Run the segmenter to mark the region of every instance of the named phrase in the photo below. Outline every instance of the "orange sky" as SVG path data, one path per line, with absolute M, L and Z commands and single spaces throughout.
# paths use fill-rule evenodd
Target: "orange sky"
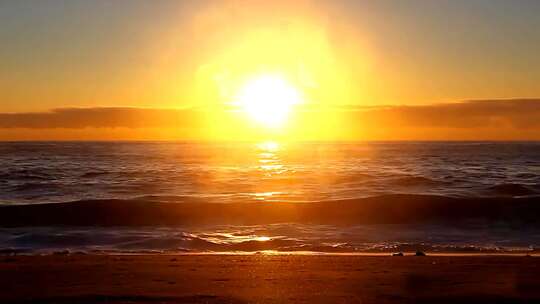
M 439 2 L 415 0 L 405 4 L 400 1 L 240 1 L 83 1 L 45 1 L 31 4 L 11 2 L 1 4 L 0 17 L 0 66 L 0 136 L 0 140 L 63 139 L 254 139 L 271 137 L 292 140 L 384 140 L 396 139 L 449 140 L 501 139 L 508 140 L 539 139 L 540 103 L 535 98 L 540 96 L 540 65 L 539 54 L 540 21 L 532 12 L 540 8 L 537 1 L 465 1 Z M 302 101 L 279 130 L 270 130 L 254 123 L 230 106 L 245 84 L 262 75 L 279 75 L 302 95 Z M 133 121 L 146 123 L 125 122 L 126 110 Z M 465 100 L 487 100 L 480 103 Z

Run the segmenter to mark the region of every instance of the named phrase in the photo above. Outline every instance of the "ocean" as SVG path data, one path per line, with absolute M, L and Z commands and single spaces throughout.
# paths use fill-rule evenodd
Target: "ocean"
M 540 244 L 540 161 L 540 142 L 360 142 L 342 143 L 320 142 L 295 143 L 266 141 L 257 143 L 247 142 L 199 143 L 185 142 L 0 142 L 0 251 L 4 253 L 96 252 L 107 253 L 190 253 L 259 252 L 348 253 L 409 251 L 422 250 L 434 252 L 535 252 Z

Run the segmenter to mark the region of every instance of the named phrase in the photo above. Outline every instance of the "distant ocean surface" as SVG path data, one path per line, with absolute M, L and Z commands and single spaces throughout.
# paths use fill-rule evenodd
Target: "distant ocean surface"
M 108 142 L 0 142 L 0 214 L 11 219 L 0 228 L 0 249 L 4 252 L 45 252 L 59 250 L 106 252 L 217 252 L 274 250 L 278 251 L 347 252 L 417 250 L 472 252 L 493 251 L 535 251 L 540 244 L 540 230 L 531 213 L 540 202 L 540 143 L 530 142 L 503 143 L 481 142 L 377 142 L 355 143 L 278 143 L 269 141 L 257 143 Z M 337 216 L 325 218 L 324 213 L 310 210 L 317 218 L 282 222 L 273 219 L 223 222 L 178 220 L 173 226 L 170 219 L 149 224 L 110 219 L 104 226 L 103 219 L 96 217 L 96 223 L 79 213 L 73 214 L 85 224 L 77 225 L 76 218 L 69 221 L 55 215 L 54 204 L 80 206 L 81 213 L 95 216 L 97 206 L 110 204 L 115 213 L 120 208 L 129 214 L 130 206 L 188 203 L 194 213 L 198 204 L 247 204 L 246 211 L 255 206 L 287 203 L 309 208 L 306 204 L 342 207 L 342 201 L 361 215 L 363 202 L 375 198 L 393 200 L 399 205 L 402 197 L 409 201 L 421 201 L 425 210 L 431 201 L 439 208 L 459 203 L 461 209 L 492 201 L 509 212 L 486 210 L 491 216 L 487 220 L 477 213 L 456 222 L 442 214 L 426 215 L 417 221 L 403 221 L 396 215 L 390 219 L 384 218 L 384 210 L 371 211 L 377 216 L 365 216 L 355 224 L 353 214 L 342 224 Z M 409 211 L 412 218 L 425 213 L 422 209 Z M 40 219 L 29 215 L 37 212 L 37 203 L 42 206 Z M 522 224 L 523 214 L 532 216 Z

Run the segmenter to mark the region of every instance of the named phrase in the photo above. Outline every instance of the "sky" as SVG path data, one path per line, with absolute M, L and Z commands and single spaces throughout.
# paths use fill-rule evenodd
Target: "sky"
M 48 0 L 0 0 L 0 116 L 0 140 L 65 139 L 245 139 L 272 136 L 294 139 L 365 139 L 508 140 L 540 139 L 540 100 L 540 2 L 535 0 L 436 0 L 322 1 L 232 1 Z M 278 73 L 303 95 L 302 104 L 280 131 L 271 131 L 246 121 L 228 110 L 235 95 L 250 78 Z M 148 124 L 125 123 L 120 113 L 130 113 L 131 121 L 144 121 Z M 446 116 L 444 126 L 432 117 Z

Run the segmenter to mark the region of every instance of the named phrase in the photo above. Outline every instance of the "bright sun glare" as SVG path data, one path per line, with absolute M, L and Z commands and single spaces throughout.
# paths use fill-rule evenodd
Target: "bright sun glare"
M 250 118 L 266 127 L 276 128 L 282 126 L 292 110 L 293 106 L 301 102 L 301 97 L 299 91 L 293 86 L 287 82 L 284 78 L 273 75 L 264 75 L 247 81 L 241 88 L 237 97 L 236 103 L 248 114 Z

